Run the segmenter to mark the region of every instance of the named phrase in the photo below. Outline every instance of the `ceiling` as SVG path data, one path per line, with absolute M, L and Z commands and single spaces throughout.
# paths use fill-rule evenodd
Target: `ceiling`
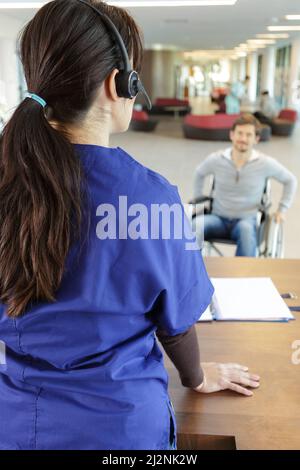
M 255 34 L 266 33 L 268 25 L 300 25 L 300 21 L 291 22 L 284 19 L 285 14 L 300 14 L 300 0 L 238 0 L 234 6 L 169 7 L 128 8 L 144 31 L 145 43 L 148 48 L 154 45 L 160 45 L 164 48 L 177 48 L 183 50 L 208 49 L 232 49 L 247 40 L 255 38 Z M 19 20 L 23 23 L 29 20 L 36 10 L 12 9 L 0 9 L 0 16 L 7 15 Z M 300 37 L 300 32 L 291 33 L 291 37 Z M 4 0 L 0 0 L 0 4 L 5 3 Z M 38 0 L 31 0 L 31 2 L 38 2 Z

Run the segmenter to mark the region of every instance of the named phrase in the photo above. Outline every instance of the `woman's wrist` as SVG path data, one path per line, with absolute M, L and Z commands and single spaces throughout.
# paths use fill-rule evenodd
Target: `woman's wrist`
M 203 380 L 201 384 L 198 386 L 193 388 L 194 391 L 195 389 L 195 391 L 199 392 L 203 389 L 205 381 L 205 376 L 203 376 Z

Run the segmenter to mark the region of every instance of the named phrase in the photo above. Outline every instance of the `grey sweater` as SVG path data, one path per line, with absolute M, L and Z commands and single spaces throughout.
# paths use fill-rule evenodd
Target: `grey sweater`
M 297 188 L 297 179 L 292 173 L 274 159 L 257 151 L 253 150 L 252 155 L 244 166 L 238 171 L 231 157 L 231 148 L 211 154 L 197 167 L 194 184 L 194 197 L 198 197 L 203 196 L 203 192 L 205 177 L 213 174 L 215 183 L 214 194 L 213 213 L 220 216 L 228 218 L 243 218 L 256 214 L 260 206 L 265 185 L 267 178 L 273 178 L 283 184 L 283 192 L 278 209 L 283 212 L 287 210 L 291 205 Z

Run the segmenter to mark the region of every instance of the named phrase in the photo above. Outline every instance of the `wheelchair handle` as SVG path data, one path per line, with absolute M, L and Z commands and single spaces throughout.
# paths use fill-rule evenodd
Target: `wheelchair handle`
M 202 197 L 192 199 L 187 203 L 190 204 L 197 204 L 209 201 L 211 201 L 209 202 L 213 201 L 213 198 L 208 196 L 200 196 Z

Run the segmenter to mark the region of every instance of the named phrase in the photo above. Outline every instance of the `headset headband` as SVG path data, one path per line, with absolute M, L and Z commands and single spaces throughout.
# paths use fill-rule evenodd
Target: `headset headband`
M 96 7 L 87 2 L 83 0 L 76 0 L 89 7 L 102 18 L 103 21 L 110 31 L 113 32 L 116 41 L 120 49 L 124 66 L 123 70 L 117 74 L 116 78 L 117 82 L 118 96 L 121 96 L 132 99 L 134 97 L 140 92 L 144 95 L 149 110 L 152 106 L 151 101 L 139 77 L 137 72 L 132 69 L 129 58 L 128 53 L 123 40 L 120 34 L 112 20 L 104 13 L 99 11 Z
M 100 15 L 103 20 L 103 22 L 107 25 L 109 29 L 113 31 L 114 35 L 122 54 L 122 58 L 124 63 L 124 70 L 128 72 L 129 71 L 131 70 L 131 67 L 127 51 L 125 45 L 121 36 L 115 25 L 109 17 L 105 14 L 99 11 L 97 8 L 83 0 L 78 0 L 79 2 L 84 4 L 92 9 L 99 15 Z

